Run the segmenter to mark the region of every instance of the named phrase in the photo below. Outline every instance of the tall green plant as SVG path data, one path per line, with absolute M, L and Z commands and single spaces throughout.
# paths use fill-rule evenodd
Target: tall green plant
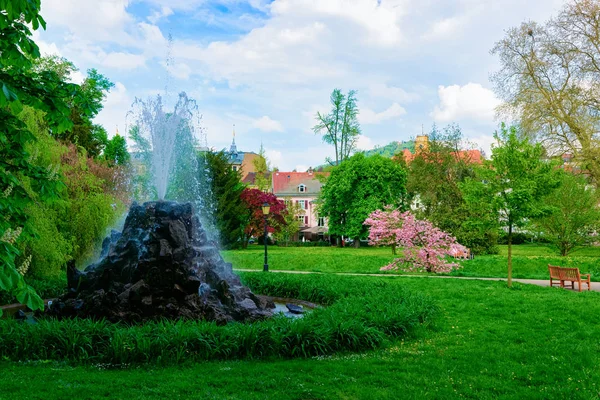
M 333 145 L 335 150 L 335 164 L 330 159 L 326 160 L 332 165 L 338 165 L 350 156 L 356 147 L 356 142 L 361 131 L 357 116 L 359 112 L 357 104 L 356 91 L 351 89 L 346 96 L 340 91 L 342 90 L 335 88 L 330 95 L 331 111 L 327 114 L 317 113 L 315 118 L 317 122 L 313 129 L 316 134 L 321 134 L 324 142 Z
M 24 123 L 17 116 L 25 105 L 44 112 L 49 126 L 53 131 L 62 132 L 72 127 L 69 104 L 64 99 L 73 99 L 78 104 L 82 98 L 78 85 L 64 82 L 54 71 L 34 71 L 31 60 L 40 57 L 39 48 L 31 38 L 31 28 L 35 30 L 46 25 L 40 14 L 40 0 L 19 1 L 7 0 L 0 0 L 0 75 L 0 193 L 0 272 L 0 289 L 15 293 L 18 300 L 33 309 L 43 308 L 43 302 L 31 287 L 27 285 L 16 268 L 15 259 L 20 253 L 15 244 L 21 239 L 22 229 L 27 220 L 26 208 L 36 196 L 40 201 L 55 198 L 59 184 L 56 170 L 43 168 L 33 163 L 31 154 L 27 150 L 27 146 L 36 139 Z M 82 109 L 84 113 L 92 113 L 84 103 Z
M 498 218 L 498 223 L 506 228 L 508 237 L 508 286 L 512 287 L 512 236 L 515 229 L 524 227 L 531 218 L 539 217 L 549 212 L 549 207 L 543 203 L 542 199 L 558 186 L 557 173 L 552 164 L 543 160 L 544 150 L 539 143 L 534 145 L 521 135 L 518 127 L 512 126 L 508 127 L 503 123 L 495 134 L 496 144 L 492 149 L 492 155 L 491 162 L 487 163 L 481 168 L 477 169 L 475 178 L 469 178 L 462 184 L 463 192 L 467 201 L 477 208 L 487 207 L 490 213 Z
M 222 151 L 217 153 L 211 152 L 206 153 L 206 159 L 210 173 L 210 183 L 214 200 L 214 214 L 215 222 L 218 232 L 220 245 L 224 248 L 236 248 L 241 246 L 243 242 L 243 229 L 248 218 L 248 212 L 241 199 L 241 194 L 244 189 L 241 179 L 241 172 L 233 170 L 228 160 L 228 156 Z

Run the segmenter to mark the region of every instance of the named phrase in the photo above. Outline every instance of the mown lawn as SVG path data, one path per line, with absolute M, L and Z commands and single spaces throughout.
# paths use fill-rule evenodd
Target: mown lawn
M 600 330 L 597 318 L 600 313 L 600 293 L 590 292 L 579 293 L 557 289 L 516 284 L 514 289 L 507 289 L 503 282 L 412 278 L 378 277 L 365 278 L 339 277 L 339 279 L 384 279 L 390 283 L 424 293 L 432 298 L 443 310 L 432 330 L 425 331 L 418 339 L 398 341 L 385 349 L 371 352 L 305 359 L 262 361 L 210 362 L 166 368 L 144 366 L 122 370 L 107 370 L 106 366 L 80 367 L 51 362 L 21 363 L 0 362 L 0 399 L 124 398 L 133 399 L 199 398 L 206 399 L 415 399 L 429 398 L 516 399 L 591 399 L 600 396 Z
M 269 251 L 269 269 L 274 270 L 307 271 L 333 273 L 402 273 L 401 271 L 381 272 L 380 268 L 395 259 L 389 248 L 376 248 L 368 247 L 356 249 L 352 248 L 318 247 L 284 247 L 270 246 Z M 577 267 L 584 273 L 591 273 L 593 281 L 600 281 L 600 247 L 584 248 L 567 257 L 558 256 L 555 250 L 548 247 L 537 245 L 513 245 L 513 278 L 548 279 L 548 264 Z M 507 246 L 500 246 L 500 254 L 492 256 L 478 256 L 473 260 L 461 261 L 463 268 L 449 274 L 455 276 L 484 277 L 507 277 Z M 222 252 L 224 258 L 233 264 L 234 268 L 262 270 L 264 261 L 264 247 L 253 246 L 248 249 Z

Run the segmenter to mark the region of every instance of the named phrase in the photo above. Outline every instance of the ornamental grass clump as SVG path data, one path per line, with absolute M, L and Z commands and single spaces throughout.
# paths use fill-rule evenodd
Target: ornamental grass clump
M 293 358 L 305 358 L 354 351 L 365 351 L 380 348 L 396 339 L 416 336 L 432 321 L 438 312 L 438 307 L 427 297 L 420 293 L 411 292 L 396 282 L 385 282 L 373 278 L 314 276 L 294 276 L 282 274 L 246 274 L 244 280 L 252 289 L 273 296 L 297 294 L 300 299 L 328 305 L 305 314 L 303 318 L 292 319 L 281 316 L 249 324 L 234 323 L 219 327 L 213 322 L 186 320 L 168 320 L 152 321 L 137 325 L 115 324 L 105 320 L 77 319 L 40 319 L 37 324 L 28 324 L 13 320 L 0 320 L 0 359 L 16 361 L 39 360 L 59 360 L 79 364 L 111 366 L 125 366 L 137 364 L 170 365 L 208 360 Z
M 391 263 L 381 268 L 382 271 L 401 270 L 409 272 L 423 272 L 448 273 L 455 269 L 462 268 L 460 264 L 450 261 L 448 257 L 457 257 L 468 253 L 468 249 L 457 242 L 456 238 L 434 226 L 431 222 L 424 220 L 419 220 L 409 211 L 403 213 L 396 209 L 387 206 L 384 211 L 376 210 L 365 220 L 364 224 L 370 227 L 369 236 L 369 244 L 374 245 L 391 245 L 394 250 L 396 246 L 403 248 L 403 256 L 396 259 Z

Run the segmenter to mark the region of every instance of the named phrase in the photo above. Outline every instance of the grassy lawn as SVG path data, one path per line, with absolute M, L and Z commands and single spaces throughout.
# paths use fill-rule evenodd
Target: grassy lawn
M 383 272 L 378 269 L 395 259 L 389 248 L 372 248 L 368 247 L 356 249 L 352 248 L 318 247 L 281 247 L 273 246 L 268 248 L 270 270 L 306 271 L 332 273 L 403 273 L 395 271 Z M 600 281 L 600 247 L 586 248 L 575 252 L 569 257 L 559 257 L 554 249 L 538 245 L 513 245 L 513 278 L 548 279 L 548 264 L 577 267 L 584 273 L 591 273 L 593 281 Z M 487 277 L 507 277 L 507 246 L 500 246 L 500 255 L 492 256 L 477 256 L 474 260 L 462 261 L 463 268 L 450 274 L 454 276 Z M 233 264 L 234 268 L 262 270 L 264 261 L 264 247 L 252 246 L 246 250 L 226 251 L 222 252 L 224 258 Z
M 556 398 L 591 399 L 600 396 L 600 330 L 597 319 L 600 314 L 600 293 L 588 292 L 578 293 L 552 288 L 544 288 L 518 284 L 512 291 L 499 282 L 447 280 L 414 278 L 339 277 L 340 280 L 367 279 L 384 279 L 391 284 L 421 292 L 432 298 L 443 310 L 432 330 L 426 331 L 417 339 L 398 341 L 386 349 L 362 353 L 293 360 L 209 362 L 165 368 L 144 366 L 123 370 L 109 370 L 106 366 L 78 367 L 53 362 L 21 363 L 0 362 L 0 399 L 122 398 L 135 399 L 195 398 L 210 399 L 391 399 L 404 398 L 541 399 Z

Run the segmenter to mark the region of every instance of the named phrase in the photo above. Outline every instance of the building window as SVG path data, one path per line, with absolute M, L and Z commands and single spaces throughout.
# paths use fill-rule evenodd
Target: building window
M 302 193 L 306 192 L 306 186 L 304 184 L 300 184 L 298 187 L 299 192 Z
M 305 210 L 308 209 L 308 201 L 306 200 L 298 200 L 298 205 L 299 205 L 301 209 Z
M 297 217 L 300 223 L 300 225 L 301 227 L 305 225 L 305 216 L 303 215 L 301 215 Z
M 323 217 L 318 217 L 318 226 L 321 227 L 325 226 L 325 218 Z
M 233 171 L 238 171 L 238 166 L 232 166 Z

